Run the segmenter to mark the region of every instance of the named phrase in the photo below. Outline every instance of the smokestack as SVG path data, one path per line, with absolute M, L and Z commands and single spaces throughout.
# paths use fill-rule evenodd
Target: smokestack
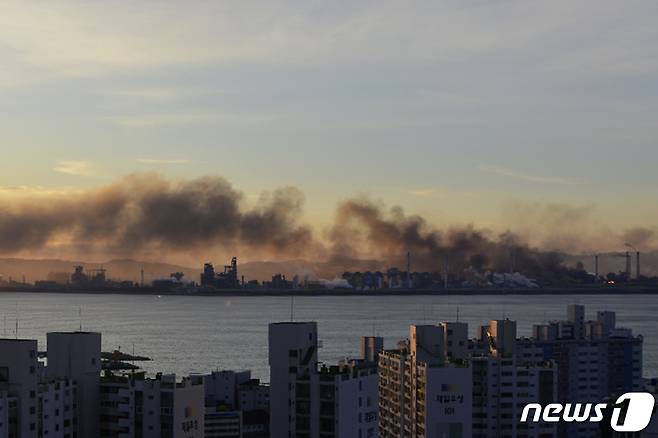
M 408 252 L 407 255 L 407 287 L 410 288 L 412 287 L 411 273 L 410 264 L 410 252 Z
M 640 266 L 640 253 L 638 250 L 636 253 L 636 276 L 639 281 L 641 273 Z
M 443 275 L 444 283 L 444 289 L 447 289 L 448 287 L 448 258 L 446 254 L 444 257 Z
M 630 252 L 627 251 L 625 255 L 626 259 L 626 269 L 627 279 L 630 280 L 631 278 L 631 259 Z

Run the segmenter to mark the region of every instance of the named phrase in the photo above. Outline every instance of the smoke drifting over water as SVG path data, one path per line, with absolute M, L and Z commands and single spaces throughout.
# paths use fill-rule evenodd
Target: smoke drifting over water
M 241 208 L 242 195 L 221 177 L 210 177 L 174 182 L 166 180 L 155 174 L 137 174 L 125 178 L 111 185 L 82 194 L 50 197 L 46 199 L 26 199 L 4 206 L 0 211 L 0 252 L 7 254 L 23 251 L 35 251 L 51 245 L 62 244 L 83 251 L 87 248 L 97 248 L 111 253 L 128 255 L 158 249 L 173 251 L 186 251 L 210 247 L 221 247 L 227 249 L 243 248 L 284 255 L 307 249 L 313 244 L 311 229 L 297 223 L 303 205 L 303 194 L 293 187 L 283 188 L 262 196 L 257 206 L 247 210 Z
M 181 254 L 197 258 L 233 254 L 245 259 L 305 259 L 324 263 L 336 272 L 345 269 L 383 269 L 390 265 L 406 266 L 406 253 L 411 251 L 413 270 L 441 271 L 446 263 L 453 273 L 469 267 L 501 271 L 518 270 L 535 277 L 560 271 L 560 258 L 555 251 L 575 249 L 571 246 L 559 247 L 561 240 L 572 244 L 580 229 L 566 226 L 587 218 L 588 208 L 570 209 L 563 206 L 525 208 L 519 204 L 513 210 L 515 218 L 510 217 L 510 227 L 521 234 L 507 232 L 500 234 L 466 225 L 444 229 L 432 226 L 421 216 L 407 214 L 399 207 L 387 208 L 366 198 L 349 199 L 338 206 L 333 224 L 320 239 L 309 225 L 302 223 L 304 197 L 301 191 L 291 186 L 264 193 L 254 207 L 246 207 L 242 194 L 222 177 L 207 177 L 189 180 L 172 181 L 155 174 L 134 174 L 107 186 L 81 193 L 65 195 L 58 194 L 0 201 L 0 255 L 41 255 L 54 248 L 62 248 L 66 255 L 84 257 L 89 255 L 141 257 L 168 259 Z M 627 240 L 639 246 L 652 244 L 656 233 L 651 229 L 632 228 L 616 238 L 620 246 Z M 552 236 L 551 243 L 535 250 L 522 238 L 531 232 L 539 236 Z M 517 224 L 521 214 L 532 229 Z
M 337 263 L 344 262 L 346 257 L 357 259 L 368 257 L 378 260 L 386 260 L 399 266 L 406 266 L 405 254 L 409 251 L 412 255 L 413 270 L 440 271 L 447 265 L 450 272 L 459 272 L 469 267 L 479 270 L 490 269 L 502 271 L 517 270 L 540 276 L 545 273 L 553 273 L 559 269 L 560 258 L 554 253 L 547 253 L 533 250 L 510 233 L 506 233 L 493 237 L 490 232 L 477 230 L 470 226 L 441 231 L 429 225 L 424 218 L 416 215 L 406 215 L 400 207 L 394 207 L 387 211 L 382 207 L 366 199 L 344 201 L 338 208 L 335 223 L 329 234 L 329 238 L 333 245 L 333 253 Z

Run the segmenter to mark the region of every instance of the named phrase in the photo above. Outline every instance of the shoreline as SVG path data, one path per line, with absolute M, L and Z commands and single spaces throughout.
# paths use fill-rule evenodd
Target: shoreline
M 66 288 L 6 287 L 0 288 L 0 295 L 4 293 L 31 293 L 109 295 L 113 294 L 124 295 L 194 296 L 215 296 L 219 297 L 240 296 L 280 296 L 284 297 L 297 296 L 438 296 L 514 295 L 658 295 L 658 287 L 626 286 L 628 287 L 593 287 L 549 288 L 524 289 L 516 288 L 476 289 L 439 289 L 435 290 L 421 289 L 390 289 L 368 290 L 329 289 L 254 290 L 236 289 L 201 290 L 171 290 L 148 288 L 120 289 L 98 288 Z

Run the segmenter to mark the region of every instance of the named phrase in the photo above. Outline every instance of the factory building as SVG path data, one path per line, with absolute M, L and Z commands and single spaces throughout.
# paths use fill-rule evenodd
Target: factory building
M 212 263 L 205 263 L 203 271 L 200 275 L 200 286 L 220 289 L 225 288 L 237 288 L 241 286 L 238 277 L 237 258 L 233 257 L 230 265 L 224 266 L 223 272 L 217 273 Z

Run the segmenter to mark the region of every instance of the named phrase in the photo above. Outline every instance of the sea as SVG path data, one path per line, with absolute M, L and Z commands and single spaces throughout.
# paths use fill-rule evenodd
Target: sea
M 235 297 L 86 294 L 23 293 L 3 292 L 0 296 L 0 336 L 12 338 L 38 339 L 40 350 L 46 350 L 46 333 L 50 331 L 96 331 L 102 334 L 103 351 L 119 350 L 149 357 L 152 361 L 140 363 L 148 373 L 175 373 L 180 376 L 217 370 L 251 370 L 253 377 L 269 382 L 268 355 L 268 324 L 274 322 L 293 321 L 317 321 L 321 347 L 318 355 L 321 362 L 332 364 L 343 358 L 359 356 L 359 337 L 375 335 L 384 337 L 385 348 L 393 348 L 398 341 L 408 336 L 409 325 L 459 320 L 469 324 L 470 336 L 474 335 L 477 326 L 485 324 L 492 319 L 508 318 L 517 321 L 518 336 L 530 336 L 533 324 L 558 319 L 566 319 L 566 306 L 573 303 L 586 305 L 586 319 L 595 319 L 597 310 L 617 311 L 617 326 L 630 328 L 644 337 L 643 372 L 644 377 L 658 377 L 658 295 L 540 295 L 416 296 L 313 296 L 305 297 L 273 296 Z

